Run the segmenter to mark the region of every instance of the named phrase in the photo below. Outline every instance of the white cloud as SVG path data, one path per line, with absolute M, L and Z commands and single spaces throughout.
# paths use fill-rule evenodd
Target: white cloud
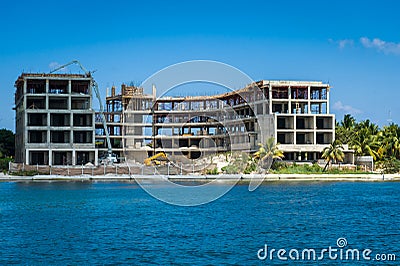
M 344 48 L 353 46 L 354 44 L 354 40 L 350 39 L 346 39 L 338 40 L 329 39 L 329 42 L 332 43 L 337 44 L 340 49 L 344 49 Z
M 54 69 L 60 66 L 61 65 L 57 62 L 52 62 L 49 64 L 49 68 L 52 69 Z
M 334 103 L 333 108 L 335 110 L 344 112 L 352 114 L 358 114 L 362 113 L 362 111 L 353 107 L 349 105 L 345 105 L 340 101 L 338 101 Z
M 368 48 L 377 49 L 377 50 L 385 53 L 386 54 L 391 54 L 400 55 L 400 43 L 388 42 L 385 41 L 378 38 L 370 39 L 366 37 L 361 37 L 360 40 L 361 44 L 366 48 Z
M 339 46 L 340 49 L 344 49 L 347 46 L 352 46 L 354 45 L 354 41 L 350 39 L 344 39 L 342 40 L 338 40 L 337 42 Z
M 61 64 L 57 62 L 51 62 L 50 64 L 49 62 L 49 67 L 50 71 L 52 71 L 61 66 Z M 66 67 L 62 69 L 64 70 L 62 71 L 67 72 L 68 70 L 68 68 Z

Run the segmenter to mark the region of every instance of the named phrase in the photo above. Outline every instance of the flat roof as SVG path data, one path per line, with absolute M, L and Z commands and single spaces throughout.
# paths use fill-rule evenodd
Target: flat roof
M 28 78 L 38 79 L 45 78 L 64 79 L 71 79 L 69 78 L 76 79 L 90 79 L 92 78 L 91 75 L 83 74 L 58 74 L 40 73 L 22 73 L 17 79 L 15 82 L 15 86 L 16 86 L 25 79 Z

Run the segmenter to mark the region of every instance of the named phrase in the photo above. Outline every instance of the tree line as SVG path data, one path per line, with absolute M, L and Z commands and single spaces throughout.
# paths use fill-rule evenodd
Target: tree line
M 334 141 L 335 146 L 339 147 L 344 144 L 348 144 L 349 148 L 354 150 L 356 156 L 372 156 L 377 167 L 386 171 L 387 172 L 399 172 L 400 168 L 400 129 L 399 125 L 392 123 L 381 128 L 376 124 L 370 121 L 369 119 L 357 122 L 355 118 L 349 114 L 346 114 L 342 121 L 336 123 L 336 142 Z
M 15 134 L 10 130 L 6 129 L 2 128 L 4 129 L 0 129 L 0 170 L 7 170 L 8 168 L 8 163 L 14 159 L 15 155 Z

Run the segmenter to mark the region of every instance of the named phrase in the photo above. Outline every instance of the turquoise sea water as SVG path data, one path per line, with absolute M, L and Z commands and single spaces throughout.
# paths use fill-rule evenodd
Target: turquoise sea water
M 260 261 L 256 253 L 267 244 L 269 248 L 282 249 L 321 249 L 329 246 L 336 247 L 337 238 L 346 238 L 349 248 L 370 249 L 376 254 L 397 254 L 397 262 L 400 262 L 400 183 L 272 183 L 263 185 L 253 192 L 249 192 L 247 185 L 238 185 L 223 197 L 209 204 L 193 207 L 179 207 L 166 204 L 153 198 L 134 183 L 46 182 L 31 183 L 0 183 L 0 265 L 19 264 L 28 265 L 147 264 L 220 264 L 265 265 L 275 263 L 298 264 L 292 261 L 281 262 L 276 257 L 271 260 Z M 341 261 L 332 261 L 327 258 L 315 263 L 330 265 Z M 361 261 L 358 265 L 376 265 L 377 261 Z M 347 261 L 352 264 L 357 262 Z

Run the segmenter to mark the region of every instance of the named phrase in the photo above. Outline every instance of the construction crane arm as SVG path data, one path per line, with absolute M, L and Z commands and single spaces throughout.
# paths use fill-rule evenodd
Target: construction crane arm
M 74 60 L 66 64 L 62 65 L 51 71 L 50 70 L 50 74 L 56 72 L 69 66 L 69 65 L 76 64 L 80 67 L 83 72 L 85 72 L 86 75 L 91 76 L 91 72 L 86 70 L 86 68 L 84 68 L 82 64 L 77 60 Z
M 92 78 L 91 79 L 91 83 L 90 85 L 95 93 L 96 97 L 98 100 L 100 111 L 99 111 L 106 137 L 107 143 L 107 151 L 108 155 L 112 155 L 112 147 L 108 130 L 104 113 L 102 101 L 97 82 Z M 74 60 L 57 68 L 49 72 L 53 73 L 65 68 L 71 65 L 75 64 L 79 66 L 81 70 L 85 73 L 86 76 L 91 77 L 91 72 L 86 70 L 81 63 L 77 60 Z
M 100 111 L 99 111 L 106 137 L 107 143 L 107 151 L 108 155 L 111 155 L 112 153 L 112 147 L 109 134 L 108 129 L 106 122 L 106 120 L 103 109 L 103 105 L 101 100 L 101 96 L 99 91 L 97 82 L 92 79 L 91 78 L 92 86 L 98 100 L 99 104 Z

